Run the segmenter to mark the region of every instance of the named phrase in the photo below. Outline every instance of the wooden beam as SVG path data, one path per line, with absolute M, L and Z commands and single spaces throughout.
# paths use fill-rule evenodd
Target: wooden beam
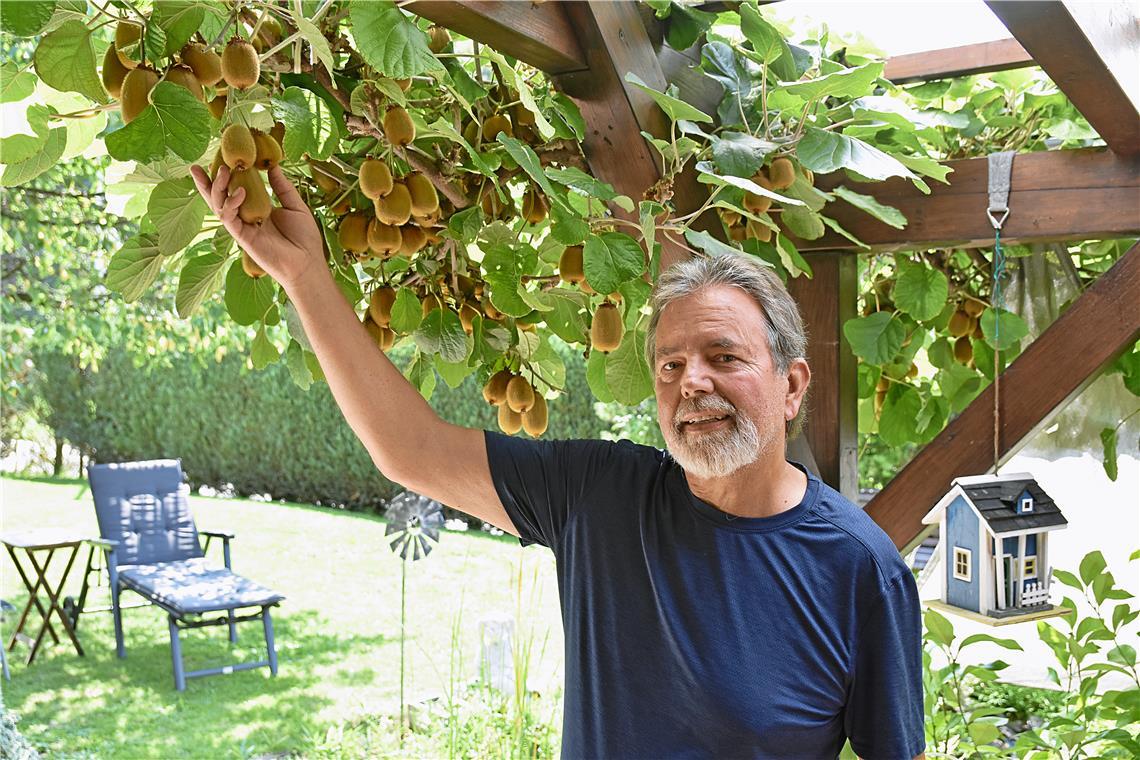
M 843 323 L 857 315 L 857 261 L 854 257 L 838 252 L 808 254 L 805 258 L 813 270 L 813 278 L 799 277 L 788 281 L 788 290 L 798 303 L 809 338 L 808 359 L 812 374 L 808 400 L 808 412 L 801 436 L 807 440 L 818 467 L 817 473 L 823 481 L 854 501 L 858 490 L 857 455 L 857 367 L 855 358 L 841 331 Z
M 1015 359 L 1000 377 L 1000 421 L 999 452 L 1003 461 L 1011 457 L 1026 440 L 1094 380 L 1101 370 L 1140 338 L 1140 244 L 1134 245 Z M 870 501 L 866 510 L 901 549 L 907 549 L 923 531 L 922 517 L 949 488 L 953 477 L 987 472 L 993 465 L 993 424 L 994 386 L 988 387 Z
M 578 38 L 565 12 L 563 3 L 497 2 L 482 0 L 453 1 L 449 0 L 416 0 L 401 6 L 406 10 L 520 60 L 552 75 L 586 69 L 586 58 L 578 44 Z
M 1140 25 L 1135 4 L 1126 0 L 1096 3 L 1049 0 L 987 0 L 988 6 L 1085 117 L 1110 148 L 1123 155 L 1140 154 Z
M 1140 235 L 1140 157 L 1122 157 L 1102 148 L 1065 151 L 1045 151 L 1018 155 L 1013 161 L 1009 216 L 1002 230 L 1002 240 L 1012 243 L 1094 239 Z M 948 176 L 949 186 L 930 180 L 931 195 L 923 195 L 911 182 L 896 178 L 880 183 L 855 183 L 838 173 L 818 178 L 817 185 L 827 191 L 841 184 L 898 209 L 909 219 L 905 229 L 894 229 L 840 200 L 828 204 L 823 212 L 838 221 L 842 227 L 877 251 L 946 246 L 978 247 L 992 245 L 995 233 L 985 213 L 988 203 L 988 165 L 984 157 L 947 162 L 955 170 Z M 794 241 L 801 250 L 861 250 L 847 239 L 831 231 L 815 241 Z
M 1034 60 L 1015 38 L 1006 39 L 895 56 L 887 59 L 883 76 L 896 84 L 926 81 L 1022 68 L 1035 65 Z

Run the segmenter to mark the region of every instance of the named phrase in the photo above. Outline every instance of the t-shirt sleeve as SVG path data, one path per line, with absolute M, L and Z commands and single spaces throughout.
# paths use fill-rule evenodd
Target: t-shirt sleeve
M 921 611 L 916 582 L 908 570 L 890 582 L 862 625 L 857 646 L 852 680 L 849 687 L 845 718 L 846 732 L 857 755 L 866 760 L 913 758 L 925 750 L 922 666 Z
M 616 453 L 616 444 L 606 441 L 572 440 L 527 440 L 485 430 L 485 437 L 489 468 L 494 486 L 507 513 L 518 531 L 523 546 L 535 543 L 551 548 L 556 546 L 568 520 L 582 504 L 591 486 L 595 484 Z

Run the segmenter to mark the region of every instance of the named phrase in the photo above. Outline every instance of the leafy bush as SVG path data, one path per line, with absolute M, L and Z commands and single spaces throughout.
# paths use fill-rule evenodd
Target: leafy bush
M 41 756 L 18 731 L 17 724 L 19 717 L 14 713 L 5 709 L 2 703 L 0 703 L 0 757 L 4 760 L 38 760 Z

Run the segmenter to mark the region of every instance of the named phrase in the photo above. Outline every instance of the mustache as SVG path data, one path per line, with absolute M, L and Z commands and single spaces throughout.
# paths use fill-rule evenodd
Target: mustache
M 673 422 L 674 429 L 679 432 L 682 425 L 682 420 L 687 414 L 702 412 L 708 412 L 720 414 L 735 414 L 737 410 L 735 406 L 722 397 L 716 394 L 708 394 L 682 400 L 675 411 Z

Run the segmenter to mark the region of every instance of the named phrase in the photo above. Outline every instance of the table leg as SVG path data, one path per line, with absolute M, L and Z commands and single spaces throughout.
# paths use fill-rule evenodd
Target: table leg
M 60 620 L 78 655 L 86 656 L 76 636 L 67 613 L 60 604 L 60 597 L 65 583 L 79 551 L 79 544 L 75 544 L 72 548 L 67 564 L 54 592 L 45 581 L 45 591 L 48 595 L 49 603 L 48 617 L 54 612 Z M 31 664 L 43 635 L 42 629 L 27 663 Z M 45 579 L 46 577 L 46 563 L 45 565 Z
M 37 581 L 33 585 L 29 580 L 13 548 L 9 546 L 8 551 L 22 581 L 29 592 L 29 599 L 23 610 L 9 643 L 8 650 L 13 651 L 26 622 L 32 606 L 36 607 L 43 619 L 47 620 L 48 616 L 38 597 L 38 590 L 41 585 L 46 586 L 46 580 L 39 571 L 38 563 L 30 562 L 37 571 Z M 59 639 L 48 621 L 48 629 L 54 643 L 58 643 Z M 44 565 L 45 572 L 50 563 L 55 550 L 51 550 Z M 30 560 L 31 553 L 27 552 Z

